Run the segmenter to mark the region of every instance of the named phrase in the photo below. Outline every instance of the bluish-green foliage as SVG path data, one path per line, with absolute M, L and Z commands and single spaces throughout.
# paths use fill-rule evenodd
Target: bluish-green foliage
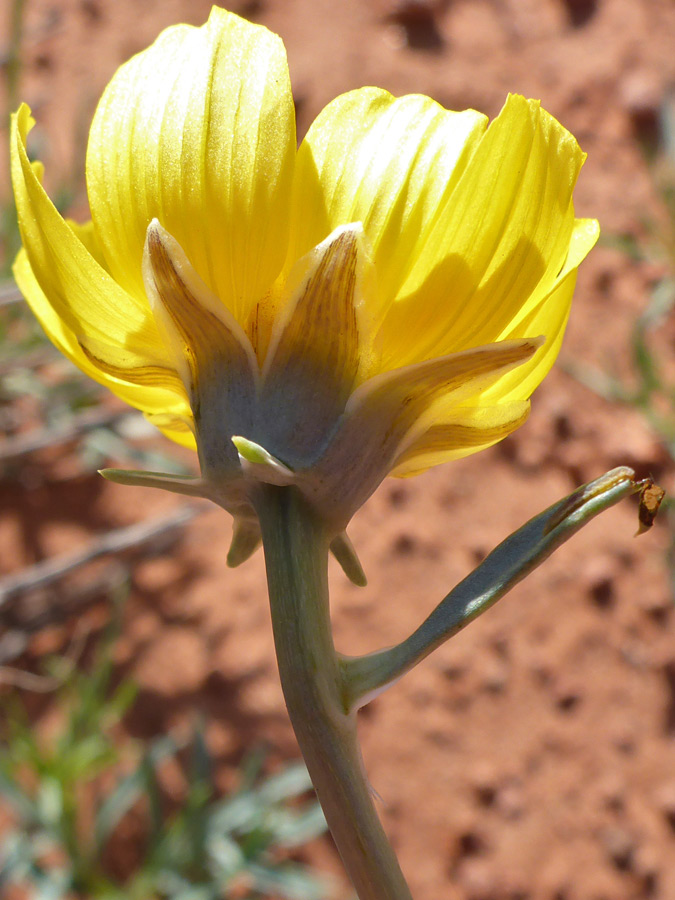
M 327 896 L 326 883 L 288 858 L 289 852 L 325 831 L 323 813 L 310 795 L 311 784 L 303 764 L 292 765 L 270 777 L 261 776 L 262 755 L 250 756 L 241 769 L 237 790 L 222 798 L 214 786 L 212 760 L 199 725 L 188 743 L 164 735 L 144 746 L 122 736 L 121 719 L 134 702 L 135 688 L 129 680 L 112 688 L 111 632 L 103 641 L 88 671 L 69 670 L 63 658 L 49 661 L 47 677 L 59 683 L 54 700 L 60 727 L 48 738 L 34 728 L 20 699 L 7 704 L 0 753 L 0 803 L 11 812 L 12 825 L 0 835 L 0 896 L 9 885 L 20 885 L 33 900 L 69 898 L 120 900 L 213 900 L 228 897 L 236 885 L 237 896 L 249 900 L 270 897 L 292 900 L 318 900 Z M 106 862 L 118 828 L 130 814 L 144 822 L 138 866 L 122 881 L 114 876 Z M 160 771 L 163 762 L 179 753 L 190 758 L 184 800 L 169 816 L 164 813 Z

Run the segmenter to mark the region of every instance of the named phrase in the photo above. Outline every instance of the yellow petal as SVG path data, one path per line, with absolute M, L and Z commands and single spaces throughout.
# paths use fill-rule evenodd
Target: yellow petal
M 87 375 L 110 390 L 124 401 L 147 414 L 174 410 L 190 414 L 182 389 L 177 395 L 164 380 L 159 386 L 149 387 L 129 382 L 126 377 L 127 372 L 121 373 L 123 377 L 110 377 L 107 366 L 103 369 L 92 361 L 73 333 L 56 313 L 37 281 L 29 262 L 26 251 L 22 249 L 17 256 L 13 268 L 13 273 L 18 286 L 45 332 L 56 348 Z M 90 229 L 69 223 L 80 236 L 85 235 Z
M 143 295 L 141 261 L 147 226 L 156 216 L 181 245 L 204 282 L 228 306 L 240 323 L 277 275 L 286 253 L 289 200 L 295 150 L 294 112 L 284 47 L 277 35 L 214 6 L 207 24 L 200 28 L 182 25 L 165 30 L 153 45 L 120 68 L 105 91 L 92 124 L 87 159 L 87 180 L 93 220 L 111 272 L 129 291 Z
M 172 353 L 175 368 L 181 376 L 189 397 L 195 423 L 203 475 L 239 469 L 236 451 L 230 440 L 233 433 L 250 433 L 256 393 L 257 365 L 253 350 L 244 332 L 225 307 L 208 290 L 192 267 L 181 247 L 155 219 L 148 228 L 143 267 L 146 290 L 159 326 Z
M 289 466 L 308 465 L 317 456 L 337 423 L 354 388 L 360 364 L 360 338 L 363 331 L 357 308 L 360 303 L 361 269 L 365 263 L 361 246 L 362 227 L 358 225 L 343 227 L 332 234 L 300 263 L 304 277 L 278 319 L 263 370 L 259 411 L 260 434 L 265 447 L 272 452 L 281 452 Z
M 39 285 L 31 268 L 26 251 L 22 248 L 17 255 L 13 265 L 12 271 L 18 287 L 46 334 L 59 351 L 67 357 L 77 366 L 90 377 L 96 377 L 97 369 L 87 358 L 73 333 L 63 322 L 55 312 Z
M 160 409 L 175 409 L 177 401 L 181 412 L 187 408 L 185 390 L 177 371 L 165 362 L 158 362 L 131 348 L 117 349 L 112 359 L 110 348 L 88 335 L 82 335 L 78 341 L 81 350 L 88 362 L 94 365 L 99 373 L 112 376 L 114 382 L 127 382 L 142 387 L 161 388 L 160 397 L 168 390 L 173 394 L 170 401 L 165 400 Z M 101 266 L 105 265 L 101 249 L 96 240 L 92 222 L 81 225 L 70 220 L 66 220 L 70 227 Z M 153 407 L 143 406 L 144 411 L 150 412 Z M 164 347 L 161 352 L 166 356 Z
M 494 407 L 456 407 L 444 421 L 438 421 L 405 448 L 396 460 L 391 475 L 405 477 L 419 474 L 431 467 L 451 460 L 458 459 L 486 448 L 503 439 L 527 420 L 530 409 L 529 400 L 502 404 Z
M 145 414 L 148 421 L 168 438 L 176 443 L 189 449 L 196 450 L 197 445 L 194 433 L 194 423 L 191 411 L 186 401 L 186 409 L 176 414 L 165 412 L 154 414 Z
M 593 219 L 574 219 L 566 256 L 554 279 L 541 285 L 513 316 L 500 334 L 500 339 L 523 337 L 532 332 L 532 321 L 543 323 L 545 319 L 536 317 L 540 314 L 550 313 L 552 320 L 558 319 L 553 309 L 558 303 L 548 301 L 570 274 L 576 273 L 577 268 L 596 243 L 600 234 L 599 223 Z M 544 333 L 549 330 L 543 327 Z
M 559 353 L 570 311 L 577 275 L 577 267 L 597 241 L 599 234 L 598 221 L 590 219 L 578 219 L 575 223 L 567 259 L 548 292 L 527 306 L 525 315 L 517 316 L 501 334 L 500 339 L 509 340 L 525 337 L 529 334 L 546 334 L 546 344 L 539 353 L 516 370 L 508 373 L 496 384 L 490 387 L 481 394 L 480 402 L 489 404 L 524 400 L 530 396 L 547 375 Z
M 385 365 L 399 365 L 498 339 L 524 308 L 526 312 L 550 291 L 567 257 L 574 226 L 572 193 L 584 156 L 572 135 L 534 101 L 510 95 L 502 111 L 488 129 L 439 216 L 403 288 L 404 299 L 391 306 L 379 336 Z
M 119 287 L 60 215 L 44 191 L 26 153 L 25 140 L 32 123 L 28 107 L 23 105 L 12 119 L 11 147 L 12 179 L 21 234 L 29 265 L 40 289 L 54 313 L 81 343 L 91 338 L 112 365 L 123 365 L 130 355 L 162 365 L 168 362 L 146 299 L 138 300 Z
M 474 111 L 450 112 L 428 97 L 412 95 L 396 99 L 383 89 L 365 88 L 345 94 L 329 104 L 315 120 L 299 150 L 293 199 L 290 259 L 299 258 L 338 226 L 348 222 L 362 222 L 378 275 L 379 305 L 393 301 L 445 204 L 487 125 L 487 117 Z M 368 300 L 375 306 L 375 297 Z

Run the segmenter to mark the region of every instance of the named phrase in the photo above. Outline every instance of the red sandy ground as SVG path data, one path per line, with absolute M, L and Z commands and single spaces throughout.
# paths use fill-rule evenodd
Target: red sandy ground
M 635 504 L 626 502 L 591 524 L 500 604 L 364 710 L 361 727 L 367 770 L 382 799 L 380 810 L 417 900 L 622 900 L 675 897 L 675 625 L 663 555 L 668 538 L 663 525 L 637 541 Z M 598 216 L 605 232 L 643 233 L 645 220 L 662 214 L 633 133 L 636 117 L 649 114 L 675 80 L 675 6 L 666 0 L 613 0 L 567 3 L 557 0 L 466 0 L 428 5 L 438 29 L 404 27 L 389 15 L 400 8 L 393 0 L 260 0 L 231 6 L 281 34 L 288 48 L 301 134 L 326 101 L 349 88 L 376 83 L 396 93 L 427 92 L 450 108 L 474 107 L 495 115 L 509 90 L 539 98 L 579 139 L 588 156 L 577 194 L 577 213 Z M 503 537 L 545 506 L 612 466 L 628 463 L 671 484 L 667 456 L 636 413 L 600 400 L 558 366 L 534 398 L 532 418 L 517 434 L 490 451 L 407 482 L 387 481 L 352 523 L 351 534 L 371 581 L 366 589 L 355 588 L 333 570 L 333 608 L 338 647 L 351 654 L 398 642 Z M 297 755 L 276 675 L 260 554 L 234 573 L 223 562 L 231 524 L 216 509 L 195 522 L 179 555 L 139 566 L 118 660 L 141 684 L 139 704 L 127 722 L 131 734 L 150 737 L 203 710 L 224 786 L 246 745 L 266 740 L 278 759 Z M 203 22 L 210 6 L 204 1 L 34 0 L 29 6 L 23 96 L 32 104 L 48 149 L 47 183 L 57 185 L 72 160 L 73 132 L 118 64 L 173 21 Z M 83 542 L 87 527 L 129 523 L 171 507 L 172 498 L 87 480 L 21 494 L 4 486 L 5 509 L 0 518 L 0 566 L 7 569 Z M 601 246 L 583 266 L 562 359 L 627 373 L 631 324 L 647 302 L 649 287 L 659 270 Z M 310 848 L 311 859 L 338 874 L 339 867 L 328 841 Z M 51 11 L 60 22 L 45 39 L 40 31 Z M 670 354 L 674 337 L 670 326 L 661 334 L 663 351 Z

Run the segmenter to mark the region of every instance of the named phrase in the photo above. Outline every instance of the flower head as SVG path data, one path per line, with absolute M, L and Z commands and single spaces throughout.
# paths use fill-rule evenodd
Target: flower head
M 187 482 L 141 476 L 135 480 L 211 496 L 232 512 L 237 522 L 234 562 L 248 554 L 258 539 L 251 497 L 259 483 L 296 484 L 338 533 L 386 474 L 410 475 L 492 445 L 526 420 L 531 395 L 559 351 L 579 263 L 597 239 L 597 222 L 575 219 L 571 194 L 584 157 L 572 135 L 534 101 L 511 95 L 493 123 L 476 111 L 452 112 L 419 94 L 398 98 L 372 87 L 341 95 L 323 110 L 296 152 L 294 110 L 284 48 L 278 36 L 216 7 L 202 28 L 175 25 L 118 70 L 102 97 L 92 125 L 87 156 L 87 182 L 92 221 L 82 226 L 61 218 L 41 186 L 41 167 L 28 161 L 25 144 L 32 122 L 26 105 L 12 119 L 12 174 L 23 244 L 14 268 L 17 282 L 53 342 L 80 368 L 137 408 L 172 439 L 198 448 L 202 478 Z

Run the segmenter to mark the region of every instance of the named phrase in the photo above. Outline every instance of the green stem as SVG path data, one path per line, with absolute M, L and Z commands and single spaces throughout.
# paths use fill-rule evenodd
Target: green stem
M 377 816 L 363 767 L 356 731 L 356 714 L 346 710 L 340 667 L 334 646 L 329 612 L 327 562 L 331 537 L 293 487 L 262 486 L 256 504 L 262 530 L 275 643 L 283 692 L 295 733 L 335 842 L 360 900 L 411 900 L 411 895 L 394 854 Z
M 645 482 L 636 481 L 634 472 L 626 467 L 619 467 L 585 485 L 532 519 L 502 542 L 480 565 L 444 598 L 421 625 L 406 639 L 396 646 L 357 658 L 342 657 L 340 661 L 344 686 L 343 695 L 348 709 L 364 705 L 372 695 L 376 694 L 410 670 L 435 649 L 489 608 L 574 534 L 601 512 L 614 505 L 628 495 L 643 490 Z

